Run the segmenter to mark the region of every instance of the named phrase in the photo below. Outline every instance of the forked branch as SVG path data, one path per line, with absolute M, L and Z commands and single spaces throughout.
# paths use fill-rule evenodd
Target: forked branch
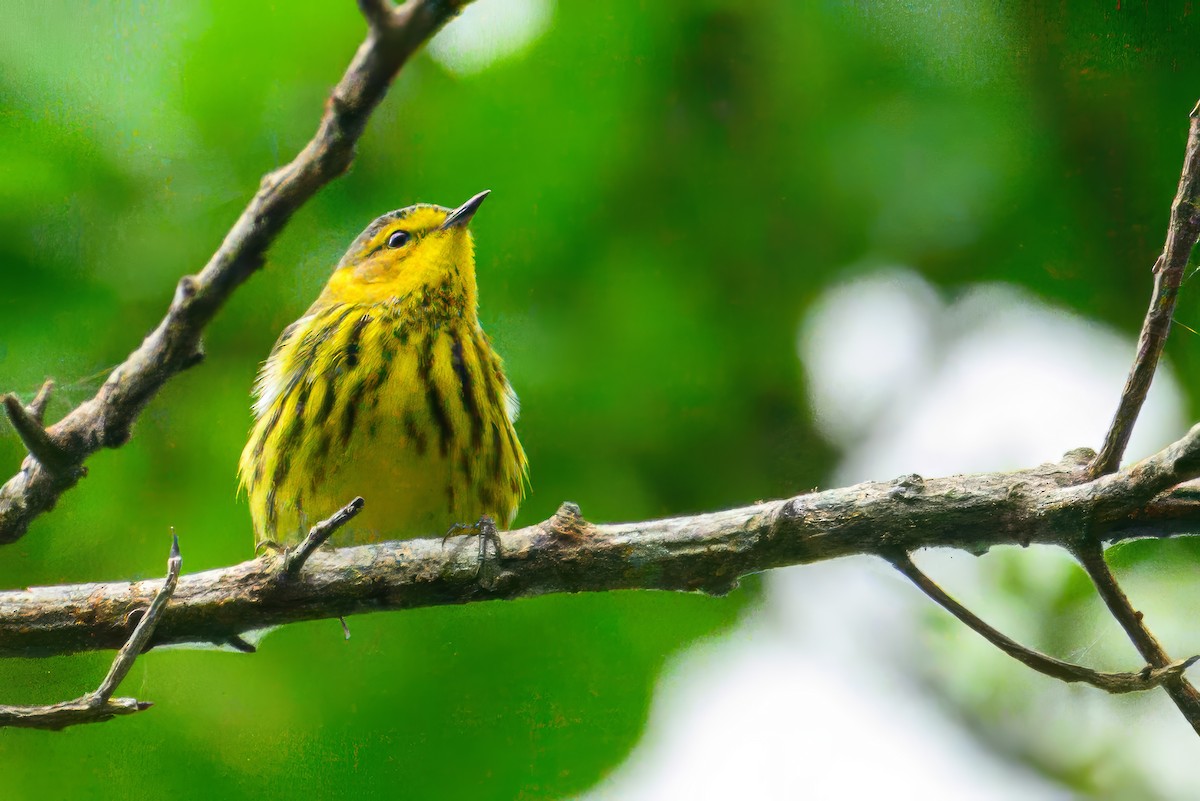
M 1173 664 L 1165 650 L 1147 626 L 1141 613 L 1135 609 L 1117 582 L 1107 564 L 1102 547 L 1094 541 L 1086 541 L 1073 548 L 1074 554 L 1091 579 L 1110 612 L 1127 634 L 1143 658 L 1155 669 L 1163 669 Z M 1196 732 L 1200 735 L 1200 695 L 1192 684 L 1180 673 L 1167 677 L 1163 684 L 1171 699 Z
M 1171 210 L 1166 242 L 1153 270 L 1154 282 L 1151 301 L 1142 326 L 1135 359 L 1102 448 L 1089 465 L 1088 475 L 1097 478 L 1116 471 L 1152 381 L 1171 326 L 1175 304 L 1189 257 L 1200 235 L 1200 102 L 1189 114 L 1189 130 L 1179 185 Z M 1107 566 L 1101 541 L 1087 529 L 1077 542 L 1065 544 L 1087 572 L 1108 609 L 1152 668 L 1162 670 L 1173 663 L 1125 594 Z M 1200 735 L 1200 692 L 1180 673 L 1169 676 L 1163 683 L 1167 693 L 1196 733 Z M 1176 503 L 1175 512 L 1183 511 L 1181 504 L 1195 501 L 1195 497 Z M 1185 462 L 1191 456 L 1180 456 Z
M 992 627 L 949 595 L 936 583 L 916 567 L 908 554 L 899 554 L 888 558 L 892 565 L 930 598 L 997 648 L 1029 667 L 1048 676 L 1068 683 L 1081 682 L 1114 694 L 1145 691 L 1178 677 L 1200 658 L 1196 656 L 1164 665 L 1149 664 L 1140 671 L 1116 673 L 1102 672 L 1076 664 L 1063 661 L 1022 645 Z

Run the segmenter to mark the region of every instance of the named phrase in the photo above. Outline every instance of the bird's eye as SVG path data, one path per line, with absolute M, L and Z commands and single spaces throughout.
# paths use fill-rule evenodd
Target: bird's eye
M 387 246 L 392 249 L 396 249 L 402 247 L 409 241 L 410 237 L 409 233 L 401 230 L 399 230 L 392 233 L 387 240 Z

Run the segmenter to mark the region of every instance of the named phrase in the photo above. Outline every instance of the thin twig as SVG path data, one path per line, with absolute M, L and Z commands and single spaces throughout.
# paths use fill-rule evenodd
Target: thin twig
M 1124 630 L 1143 658 L 1154 668 L 1165 668 L 1172 665 L 1172 660 L 1144 622 L 1142 613 L 1135 610 L 1106 563 L 1102 547 L 1099 543 L 1089 540 L 1077 544 L 1072 551 L 1091 579 L 1110 612 Z M 1182 714 L 1196 732 L 1200 735 L 1200 695 L 1192 684 L 1181 674 L 1175 674 L 1168 677 L 1163 683 L 1164 688 Z
M 171 596 L 176 588 L 182 564 L 181 554 L 179 548 L 178 537 L 172 532 L 172 542 L 168 564 L 168 572 L 163 585 L 135 628 L 134 632 L 118 653 L 108 673 L 94 694 L 101 702 L 107 702 L 132 667 L 135 660 L 145 649 Z
M 365 503 L 363 497 L 356 497 L 348 504 L 330 517 L 314 526 L 296 550 L 287 554 L 285 558 L 285 575 L 289 577 L 296 576 L 313 553 L 325 543 L 334 533 L 357 515 L 363 508 Z
M 1090 466 L 1089 473 L 1093 477 L 1113 472 L 1118 468 L 1137 418 L 1146 397 L 1169 332 L 1179 289 L 1190 254 L 1200 235 L 1200 102 L 1191 112 L 1184 162 L 1177 193 L 1173 202 L 1165 245 L 1153 268 L 1154 281 L 1151 301 L 1140 333 L 1136 357 L 1122 392 L 1118 407 L 1102 447 Z
M 166 578 L 133 631 L 116 656 L 107 674 L 95 691 L 70 701 L 44 706 L 0 706 L 0 726 L 59 730 L 72 725 L 101 722 L 116 716 L 130 714 L 149 709 L 153 704 L 130 698 L 112 698 L 113 694 L 148 644 L 178 583 L 182 562 L 177 539 L 173 534 Z
M 1097 671 L 1087 667 L 1063 661 L 1030 648 L 1023 646 L 992 627 L 949 595 L 935 582 L 917 568 L 909 555 L 904 553 L 887 557 L 888 561 L 931 599 L 1000 650 L 1034 670 L 1065 682 L 1082 682 L 1110 693 L 1117 694 L 1143 691 L 1151 689 L 1180 674 L 1199 659 L 1200 655 L 1162 667 L 1147 666 L 1140 671 L 1113 673 Z
M 371 28 L 329 99 L 315 135 L 292 162 L 265 176 L 258 190 L 201 272 L 181 278 L 169 309 L 157 328 L 111 373 L 97 394 L 70 412 L 47 431 L 50 442 L 68 455 L 68 465 L 81 465 L 95 450 L 123 445 L 143 408 L 170 378 L 197 362 L 201 353 L 200 334 L 236 289 L 264 263 L 266 252 L 294 212 L 326 184 L 346 171 L 354 158 L 355 147 L 371 115 L 407 58 L 471 0 L 412 0 L 390 11 L 381 0 L 363 0 L 361 5 Z M 54 505 L 60 495 L 78 482 L 79 470 L 55 471 L 37 461 L 12 477 L 0 489 L 0 543 L 12 543 L 24 534 L 31 520 Z

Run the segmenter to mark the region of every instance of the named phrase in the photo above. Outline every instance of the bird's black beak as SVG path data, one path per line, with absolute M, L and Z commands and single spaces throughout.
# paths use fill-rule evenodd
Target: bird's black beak
M 484 190 L 471 198 L 449 214 L 439 228 L 439 230 L 445 230 L 453 228 L 465 228 L 491 190 Z

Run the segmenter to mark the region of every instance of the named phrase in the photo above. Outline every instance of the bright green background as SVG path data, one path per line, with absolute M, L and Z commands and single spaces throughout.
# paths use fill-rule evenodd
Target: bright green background
M 551 28 L 529 51 L 470 78 L 455 78 L 424 55 L 411 62 L 368 127 L 355 168 L 298 212 L 258 273 L 209 327 L 205 365 L 176 378 L 146 411 L 127 447 L 93 457 L 90 476 L 0 559 L 2 587 L 160 575 L 171 525 L 179 531 L 188 572 L 238 562 L 252 552 L 247 510 L 233 493 L 253 374 L 280 329 L 304 310 L 350 239 L 378 213 L 420 200 L 454 205 L 484 187 L 494 192 L 475 222 L 483 319 L 524 402 L 519 431 L 531 459 L 533 491 L 517 523 L 540 520 L 569 498 L 597 521 L 714 509 L 818 486 L 836 457 L 811 428 L 795 340 L 805 305 L 833 281 L 876 264 L 906 263 L 944 289 L 997 278 L 1132 333 L 1139 323 L 1180 162 L 1187 112 L 1200 94 L 1197 15 L 1155 4 L 918 3 L 648 2 L 560 3 Z M 166 650 L 140 660 L 122 690 L 158 704 L 146 715 L 62 733 L 0 732 L 5 798 L 83 797 L 111 787 L 134 796 L 267 798 L 402 791 L 406 798 L 552 798 L 585 790 L 619 763 L 637 741 L 663 660 L 691 642 L 729 627 L 756 597 L 755 580 L 727 599 L 641 593 L 552 598 L 353 618 L 349 643 L 332 620 L 290 627 L 266 639 L 258 655 Z M 360 40 L 364 28 L 352 2 L 247 3 L 14 3 L 0 33 L 0 390 L 31 394 L 46 375 L 60 382 L 51 417 L 84 400 L 162 315 L 179 274 L 200 269 L 264 173 L 287 160 L 310 137 L 324 99 Z M 94 687 L 111 654 L 0 663 L 3 702 L 52 702 Z M 1196 339 L 1177 336 L 1167 348 L 1193 399 L 1200 398 Z M 0 431 L 2 472 L 16 470 L 23 450 L 9 431 Z M 1180 319 L 1200 328 L 1199 303 L 1185 293 Z

